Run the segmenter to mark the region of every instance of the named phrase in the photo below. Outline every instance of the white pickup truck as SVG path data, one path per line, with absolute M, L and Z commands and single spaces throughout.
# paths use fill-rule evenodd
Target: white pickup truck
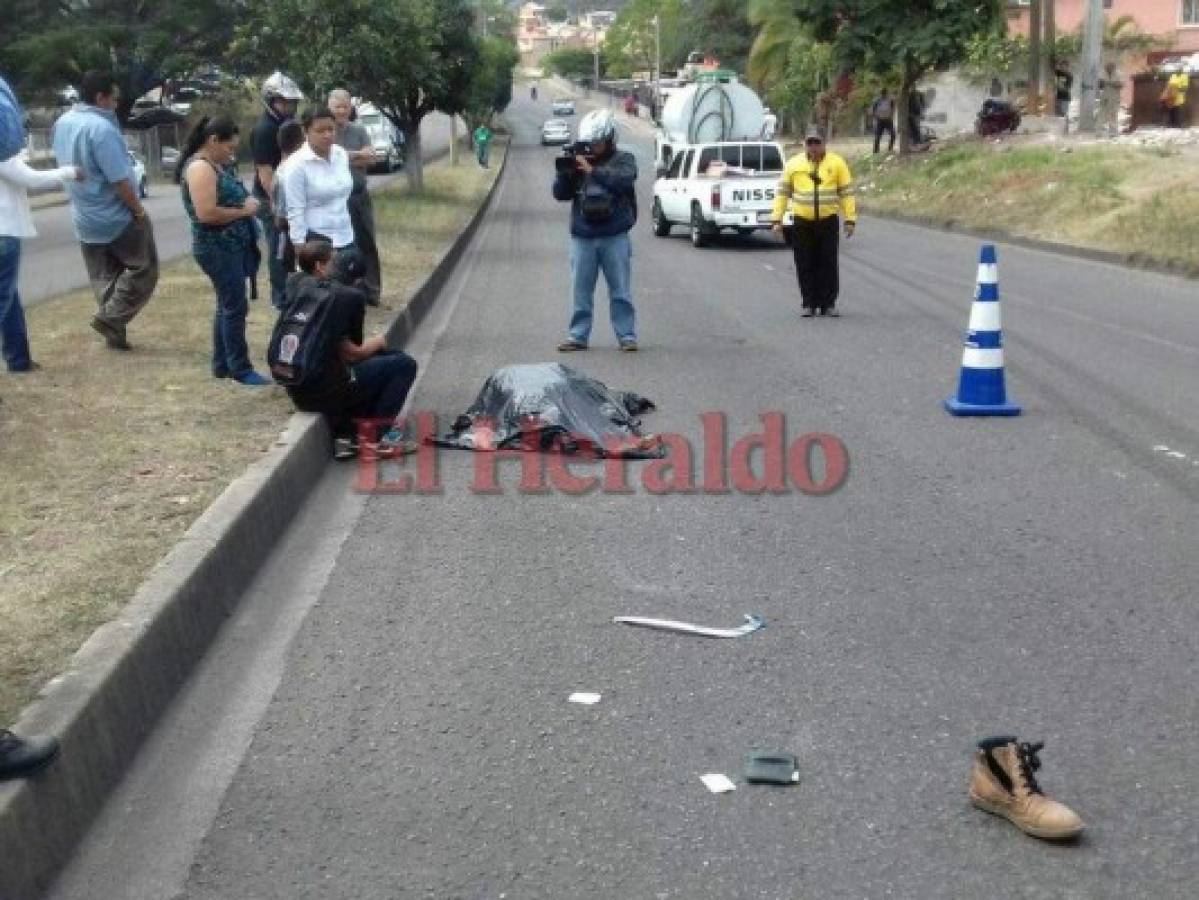
M 676 223 L 689 225 L 692 245 L 703 248 L 720 230 L 731 229 L 745 235 L 771 227 L 772 211 L 785 161 L 782 147 L 776 143 L 758 140 L 675 146 L 666 169 L 655 182 L 652 221 L 655 236 L 666 237 Z

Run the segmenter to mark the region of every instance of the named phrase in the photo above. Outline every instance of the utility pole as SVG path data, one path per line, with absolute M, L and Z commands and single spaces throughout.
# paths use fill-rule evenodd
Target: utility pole
M 1045 107 L 1047 114 L 1056 115 L 1056 77 L 1054 73 L 1056 61 L 1056 41 L 1055 10 L 1056 0 L 1043 0 L 1042 9 L 1043 27 L 1044 31 L 1042 60 L 1043 62 L 1041 83 L 1044 87 L 1046 100 Z
M 660 109 L 661 79 L 661 43 L 660 16 L 655 14 L 654 21 L 655 33 L 654 78 L 652 88 L 651 111 L 651 120 Z
M 1042 95 L 1041 90 L 1042 58 L 1042 0 L 1031 0 L 1029 26 L 1029 57 L 1027 97 L 1028 115 L 1039 115 Z
M 1085 20 L 1081 70 L 1079 130 L 1085 133 L 1094 133 L 1096 129 L 1095 109 L 1100 70 L 1104 24 L 1102 0 L 1088 0 L 1087 15 Z

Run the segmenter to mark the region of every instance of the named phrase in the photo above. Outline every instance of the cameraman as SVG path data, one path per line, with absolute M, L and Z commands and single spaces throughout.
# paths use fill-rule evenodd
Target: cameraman
M 609 291 L 611 320 L 621 351 L 637 351 L 634 308 L 631 297 L 631 244 L 628 234 L 637 219 L 635 188 L 637 169 L 634 155 L 616 149 L 616 125 L 612 112 L 603 109 L 590 112 L 580 121 L 577 143 L 566 148 L 566 155 L 557 160 L 557 172 L 552 190 L 555 200 L 571 203 L 573 311 L 569 327 L 569 338 L 557 347 L 560 352 L 587 350 L 591 330 L 594 295 L 598 274 L 602 268 Z

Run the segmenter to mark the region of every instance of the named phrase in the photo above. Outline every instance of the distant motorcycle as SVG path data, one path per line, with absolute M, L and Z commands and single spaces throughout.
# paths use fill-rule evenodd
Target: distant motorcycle
M 976 133 L 981 137 L 987 137 L 1001 134 L 1005 132 L 1014 133 L 1021 123 L 1021 115 L 1014 105 L 1007 101 L 992 99 L 988 99 L 983 102 L 981 109 L 976 117 Z

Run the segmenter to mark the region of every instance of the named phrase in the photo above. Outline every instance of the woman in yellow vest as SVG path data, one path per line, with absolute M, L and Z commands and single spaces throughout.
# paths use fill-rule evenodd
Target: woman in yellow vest
M 840 316 L 835 306 L 839 291 L 839 211 L 844 217 L 845 238 L 853 237 L 856 221 L 856 203 L 852 194 L 850 169 L 842 157 L 826 151 L 822 133 L 818 127 L 812 125 L 805 135 L 805 152 L 788 160 L 780 183 L 772 214 L 773 230 L 781 233 L 783 219 L 789 207 L 793 217 L 792 245 L 803 310 L 802 317 L 811 317 L 816 314 Z

